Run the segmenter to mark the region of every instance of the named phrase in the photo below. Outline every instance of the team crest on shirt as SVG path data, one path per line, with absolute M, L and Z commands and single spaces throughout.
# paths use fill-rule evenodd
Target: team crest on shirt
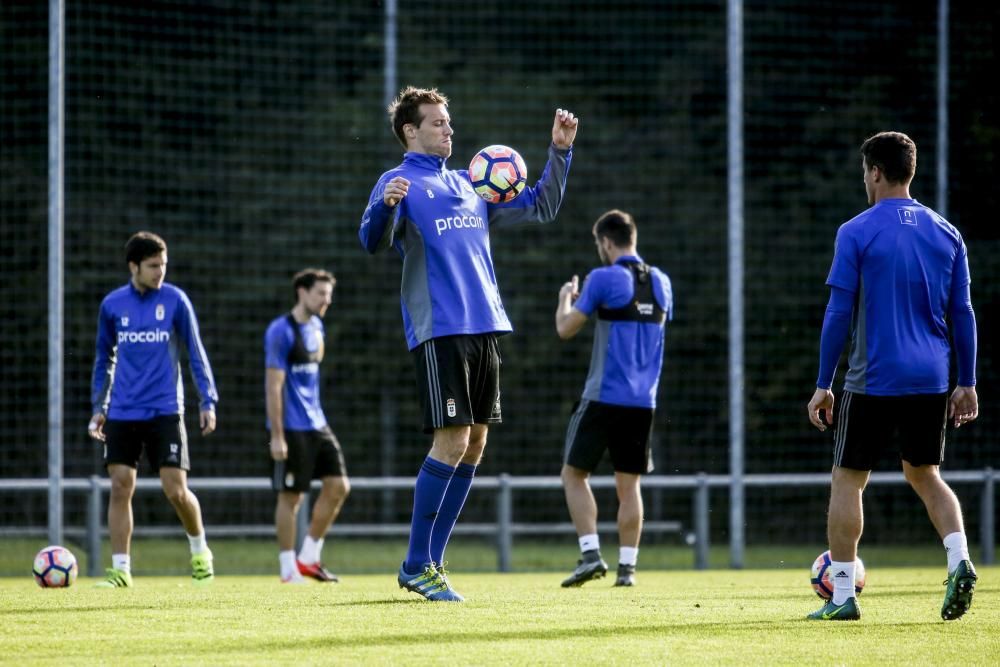
M 129 324 L 129 318 L 127 314 L 126 314 L 121 317 L 121 326 L 126 328 Z
M 455 400 L 453 398 L 449 398 L 446 402 L 447 415 L 452 418 L 456 417 L 457 413 L 456 404 Z
M 901 224 L 914 226 L 918 225 L 913 211 L 909 209 L 903 208 L 898 208 L 897 212 L 899 216 Z
M 165 316 L 165 309 L 163 304 L 157 304 L 155 311 L 155 317 L 157 321 L 162 321 Z

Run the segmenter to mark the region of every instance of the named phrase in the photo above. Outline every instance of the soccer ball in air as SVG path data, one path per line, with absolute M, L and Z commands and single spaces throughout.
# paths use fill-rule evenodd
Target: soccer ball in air
M 519 195 L 525 187 L 527 173 L 526 164 L 518 152 L 508 146 L 500 145 L 490 145 L 480 150 L 471 161 L 468 172 L 471 183 L 476 193 L 488 202 L 493 204 L 509 202 Z
M 827 600 L 832 598 L 834 586 L 830 573 L 831 559 L 829 551 L 825 551 L 817 557 L 813 564 L 811 572 L 811 582 L 813 589 L 820 598 Z M 866 579 L 866 574 L 864 565 L 860 558 L 856 558 L 854 583 L 856 595 L 860 595 L 865 585 Z
M 33 562 L 32 573 L 37 584 L 44 588 L 51 588 L 68 587 L 75 582 L 78 572 L 78 566 L 75 556 L 67 549 L 61 546 L 48 546 L 38 552 Z

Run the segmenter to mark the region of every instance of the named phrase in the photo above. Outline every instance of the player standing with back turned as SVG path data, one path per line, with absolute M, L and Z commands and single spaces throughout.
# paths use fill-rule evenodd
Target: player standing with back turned
M 855 558 L 863 527 L 862 495 L 872 470 L 898 431 L 904 476 L 923 502 L 946 548 L 948 573 L 941 615 L 944 620 L 958 619 L 970 608 L 977 577 L 970 559 L 959 500 L 940 475 L 948 418 L 956 428 L 978 417 L 975 371 L 977 341 L 966 246 L 959 231 L 937 213 L 913 199 L 908 190 L 916 169 L 916 144 L 900 132 L 881 132 L 867 139 L 861 146 L 863 178 L 870 208 L 839 227 L 828 283 L 831 293 L 824 320 L 820 344 L 820 367 L 816 389 L 807 407 L 810 421 L 822 432 L 836 420 L 828 529 L 834 590 L 832 600 L 808 617 L 815 620 L 858 620 L 862 616 L 854 592 Z M 848 333 L 852 334 L 847 375 L 836 415 L 831 385 Z M 957 388 L 948 396 L 950 355 L 949 322 L 958 366 Z
M 641 475 L 653 471 L 650 444 L 657 393 L 664 355 L 665 327 L 673 312 L 673 295 L 670 280 L 664 272 L 645 263 L 637 254 L 637 229 L 631 214 L 614 209 L 603 214 L 593 225 L 593 237 L 603 266 L 590 272 L 580 293 L 577 275 L 561 287 L 555 321 L 557 332 L 565 340 L 577 335 L 592 314 L 596 314 L 597 323 L 589 372 L 582 397 L 570 420 L 566 438 L 564 464 L 561 473 L 567 503 L 578 537 L 582 557 L 573 573 L 561 583 L 563 587 L 577 586 L 605 575 L 608 567 L 601 556 L 597 526 L 598 510 L 589 479 L 607 449 L 612 462 L 618 501 L 619 559 L 615 586 L 633 586 L 643 519 L 643 505 L 640 488 Z
M 413 352 L 426 433 L 433 433 L 433 444 L 417 476 L 408 552 L 396 578 L 400 586 L 433 601 L 460 601 L 464 598 L 451 588 L 444 566 L 444 551 L 468 493 L 485 446 L 489 424 L 501 423 L 498 336 L 513 330 L 503 308 L 493 268 L 489 238 L 490 230 L 523 223 L 545 223 L 554 219 L 562 202 L 578 121 L 571 112 L 556 110 L 546 164 L 537 183 L 506 204 L 490 205 L 474 193 L 466 170 L 450 171 L 444 164 L 452 151 L 453 131 L 445 97 L 436 90 L 406 87 L 388 108 L 393 131 L 406 151 L 401 165 L 381 175 L 372 192 L 359 229 L 360 244 L 370 253 L 393 247 L 403 259 L 401 294 L 403 322 L 409 349 Z

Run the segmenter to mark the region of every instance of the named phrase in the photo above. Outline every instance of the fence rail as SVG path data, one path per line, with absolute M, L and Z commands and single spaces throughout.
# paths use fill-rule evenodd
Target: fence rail
M 562 483 L 558 476 L 515 476 L 501 475 L 476 477 L 474 488 L 497 493 L 496 523 L 458 523 L 455 534 L 495 535 L 498 572 L 510 572 L 513 535 L 573 533 L 572 523 L 529 523 L 514 521 L 513 492 L 561 489 Z M 647 475 L 642 480 L 643 488 L 689 490 L 693 493 L 692 530 L 686 533 L 680 521 L 646 521 L 643 532 L 680 533 L 693 548 L 694 569 L 707 569 L 710 542 L 709 527 L 709 491 L 713 488 L 729 488 L 731 480 L 729 475 Z M 64 479 L 61 486 L 64 491 L 89 491 L 86 527 L 66 527 L 66 535 L 86 537 L 90 577 L 99 575 L 101 539 L 108 532 L 102 522 L 103 496 L 110 488 L 109 480 L 96 476 Z M 995 549 L 995 485 L 1000 472 L 988 467 L 982 470 L 946 471 L 941 476 L 952 484 L 981 484 L 980 561 L 984 564 L 993 564 Z M 799 473 L 795 474 L 750 474 L 742 476 L 744 485 L 750 487 L 824 486 L 830 483 L 830 473 Z M 270 479 L 242 478 L 189 478 L 188 484 L 193 490 L 271 491 Z M 333 529 L 338 535 L 369 536 L 407 535 L 409 524 L 337 524 Z M 351 479 L 352 490 L 389 490 L 412 489 L 415 481 L 413 477 L 360 477 Z M 274 526 L 255 524 L 210 526 L 207 532 L 222 536 L 264 536 L 273 534 Z M 46 491 L 50 480 L 42 478 L 0 479 L 0 491 Z M 871 474 L 870 485 L 906 484 L 901 472 L 877 472 Z M 36 526 L 17 527 L 7 526 L 0 533 L 7 536 L 45 534 L 45 528 Z M 180 528 L 162 527 L 136 528 L 136 535 L 175 534 Z M 136 487 L 138 491 L 160 490 L 160 481 L 154 478 L 139 478 Z M 613 488 L 615 484 L 612 476 L 595 476 L 590 479 L 593 488 Z M 598 532 L 614 532 L 616 528 L 614 522 L 600 522 Z M 299 512 L 299 535 L 305 534 L 307 512 Z M 312 488 L 317 491 L 321 484 L 316 480 Z

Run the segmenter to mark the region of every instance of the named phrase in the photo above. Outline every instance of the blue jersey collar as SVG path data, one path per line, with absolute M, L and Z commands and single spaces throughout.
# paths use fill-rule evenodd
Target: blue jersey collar
M 634 264 L 638 263 L 639 264 L 643 263 L 643 260 L 637 255 L 623 255 L 616 260 L 615 263 L 617 265 Z
M 406 152 L 404 155 L 404 164 L 420 168 L 436 171 L 444 171 L 446 159 L 435 155 L 415 152 Z
M 131 278 L 128 282 L 128 286 L 131 294 L 140 299 L 144 299 L 151 295 L 160 293 L 160 289 L 148 289 L 144 292 L 140 292 L 135 286 Z

